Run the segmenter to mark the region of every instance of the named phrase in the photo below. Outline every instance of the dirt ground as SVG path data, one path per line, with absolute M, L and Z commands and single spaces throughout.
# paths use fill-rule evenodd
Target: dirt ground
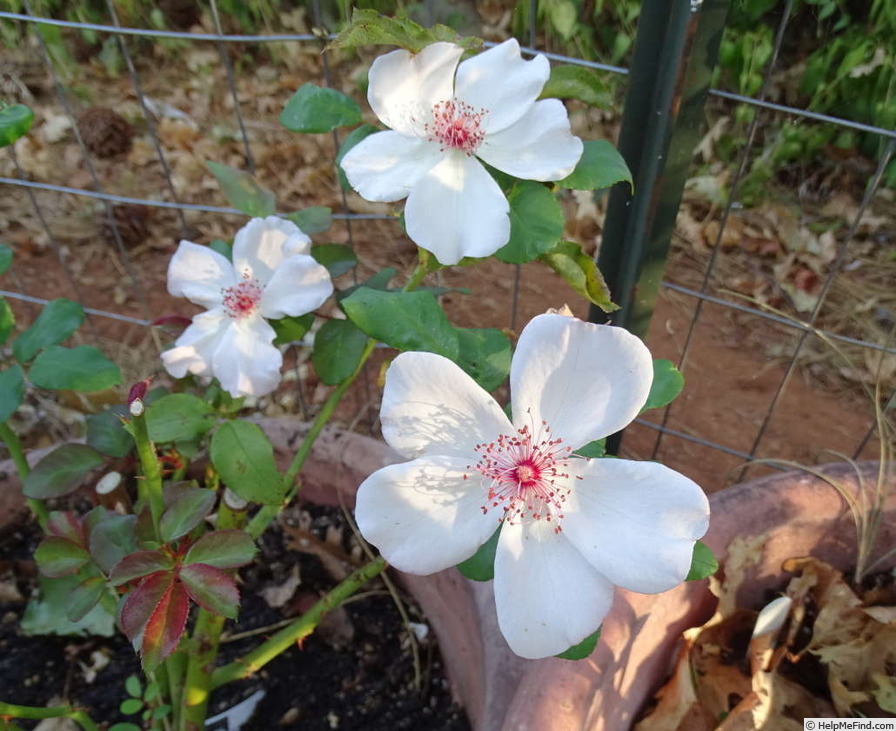
M 231 237 L 245 218 L 190 210 L 181 219 L 169 209 L 120 205 L 112 211 L 126 244 L 121 252 L 109 234 L 109 215 L 100 200 L 5 185 L 0 200 L 0 239 L 15 248 L 14 269 L 0 280 L 2 289 L 38 298 L 69 297 L 95 309 L 149 321 L 171 313 L 192 314 L 190 303 L 169 298 L 164 288 L 166 265 L 180 237 L 202 242 Z M 203 164 L 206 159 L 246 167 L 226 78 L 215 46 L 198 43 L 187 49 L 134 43 L 145 102 L 157 112 L 151 119 L 170 173 L 170 185 L 155 150 L 153 136 L 127 73 L 111 74 L 95 55 L 66 73 L 65 96 L 77 115 L 93 104 L 115 108 L 134 124 L 136 135 L 130 152 L 92 163 L 105 192 L 155 200 L 182 202 L 227 205 Z M 667 427 L 744 452 L 748 451 L 784 372 L 796 336 L 786 328 L 709 303 L 703 309 L 687 364 L 685 393 L 673 407 Z M 278 211 L 292 211 L 319 204 L 341 211 L 342 201 L 332 162 L 335 142 L 329 135 L 293 135 L 278 125 L 278 113 L 293 90 L 306 81 L 321 82 L 320 47 L 294 44 L 230 50 L 236 65 L 239 101 L 253 149 L 257 179 L 277 193 Z M 733 289 L 776 306 L 800 305 L 795 294 L 811 299 L 860 192 L 842 191 L 839 225 L 830 224 L 831 237 L 810 233 L 803 219 L 821 220 L 822 214 L 802 212 L 795 201 L 735 217 L 712 292 Z M 759 455 L 811 464 L 833 460 L 827 449 L 852 454 L 872 423 L 873 407 L 855 383 L 867 379 L 868 363 L 860 363 L 863 376 L 850 379 L 830 357 L 820 356 L 798 368 L 760 446 Z M 441 272 L 441 285 L 468 288 L 469 294 L 451 293 L 444 298 L 451 320 L 461 326 L 520 328 L 534 315 L 567 302 L 583 318 L 588 308 L 562 280 L 538 262 L 522 267 L 516 315 L 512 318 L 514 267 L 491 262 Z M 17 161 L 27 179 L 82 189 L 97 189 L 36 47 L 28 45 L 14 59 L 14 73 L 26 80 L 38 118 L 32 133 L 16 146 Z M 352 241 L 360 262 L 357 275 L 361 280 L 388 264 L 409 272 L 415 252 L 394 221 L 375 220 L 333 224 L 331 230 L 313 237 L 319 243 Z M 171 336 L 130 323 L 92 315 L 82 337 L 99 343 L 124 369 L 126 383 L 161 373 L 156 349 Z M 701 279 L 719 209 L 688 196 L 665 278 L 692 286 Z M 713 492 L 740 478 L 740 459 L 677 437 L 665 436 L 657 456 Z M 658 302 L 647 341 L 655 356 L 678 361 L 696 300 L 665 290 Z M 40 395 L 22 411 L 19 426 L 32 434 L 31 445 L 47 443 L 78 430 L 85 405 L 66 401 L 60 405 Z M 310 370 L 305 352 L 295 352 L 289 386 L 259 406 L 267 412 L 306 415 L 327 395 Z M 881 262 L 892 259 L 892 196 L 885 197 L 871 227 L 861 233 L 866 268 L 853 268 L 880 281 Z M 562 200 L 569 216 L 566 235 L 593 250 L 600 237 L 603 205 L 587 196 L 569 195 Z M 340 420 L 358 428 L 376 430 L 376 362 L 340 412 Z M 616 138 L 616 115 L 571 105 L 574 129 L 585 138 Z M 357 98 L 365 59 L 331 57 L 336 86 Z M 651 458 L 657 431 L 637 424 L 628 431 L 622 447 L 627 456 Z M 836 309 L 862 322 L 862 308 L 876 306 L 843 290 Z M 384 213 L 390 210 L 348 194 L 348 210 L 357 213 Z M 14 300 L 16 315 L 25 324 L 38 312 L 36 305 Z M 20 174 L 9 156 L 0 160 L 0 174 L 15 178 Z M 796 251 L 789 242 L 793 226 L 810 244 Z M 285 30 L 301 30 L 306 20 L 299 14 L 284 20 Z M 875 457 L 876 445 L 872 438 L 862 456 Z M 336 286 L 350 286 L 352 275 L 345 275 Z M 327 304 L 322 314 L 335 315 L 335 305 Z M 868 283 L 859 279 L 855 287 L 867 293 Z M 847 325 L 841 331 L 865 336 Z

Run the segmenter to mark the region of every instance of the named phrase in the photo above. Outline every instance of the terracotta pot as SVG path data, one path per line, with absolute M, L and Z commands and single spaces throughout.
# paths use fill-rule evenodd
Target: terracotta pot
M 554 658 L 530 662 L 512 655 L 498 629 L 491 584 L 466 581 L 453 569 L 426 577 L 402 576 L 404 583 L 422 605 L 435 630 L 455 697 L 466 710 L 475 729 L 482 731 L 580 731 L 619 731 L 630 727 L 640 710 L 668 675 L 683 630 L 709 620 L 717 602 L 708 589 L 708 581 L 690 582 L 662 595 L 641 595 L 618 590 L 612 610 L 604 622 L 601 640 L 591 658 L 575 663 Z M 846 572 L 853 567 L 856 545 L 854 526 L 843 500 L 830 485 L 803 472 L 788 472 L 737 485 L 711 496 L 712 523 L 705 541 L 724 565 L 727 548 L 735 538 L 751 539 L 765 534 L 762 555 L 741 588 L 738 598 L 740 605 L 761 607 L 768 592 L 782 588 L 786 581 L 779 567 L 789 557 L 813 555 Z M 355 486 L 373 469 L 399 459 L 388 447 L 364 436 L 334 432 L 323 435 L 306 474 L 306 497 L 327 498 L 316 491 L 323 489 L 352 505 Z M 896 492 L 891 492 L 877 545 L 890 547 L 896 543 Z M 855 476 L 849 465 L 828 465 L 823 471 L 841 480 L 849 491 L 857 491 Z M 862 464 L 866 481 L 872 485 L 877 475 L 877 463 Z
M 534 661 L 519 659 L 509 650 L 498 629 L 491 584 L 466 581 L 454 568 L 426 577 L 401 575 L 403 583 L 420 603 L 437 636 L 454 698 L 464 707 L 476 731 L 599 731 L 619 731 L 629 728 L 639 711 L 668 675 L 683 630 L 704 623 L 714 612 L 716 602 L 705 581 L 688 583 L 662 595 L 641 595 L 619 590 L 593 656 L 578 662 L 550 659 Z M 743 606 L 761 606 L 766 592 L 784 587 L 780 564 L 789 557 L 813 555 L 846 572 L 855 560 L 855 530 L 842 498 L 826 483 L 802 472 L 788 472 L 734 486 L 711 496 L 712 522 L 706 541 L 723 564 L 727 548 L 736 537 L 753 538 L 765 534 L 762 556 L 737 597 Z M 353 508 L 356 488 L 370 472 L 402 459 L 379 440 L 329 427 L 319 437 L 303 471 L 301 500 Z M 271 438 L 282 467 L 289 463 L 308 426 L 292 420 L 263 418 L 257 421 Z M 891 492 L 878 542 L 882 547 L 896 544 L 896 492 Z M 848 465 L 829 465 L 823 471 L 842 480 L 849 490 L 856 491 L 855 477 Z M 4 490 L 8 504 L 0 515 L 0 522 L 19 507 L 9 500 L 10 489 Z M 876 462 L 862 465 L 867 480 L 873 483 L 877 473 Z M 11 469 L 0 462 L 0 474 Z

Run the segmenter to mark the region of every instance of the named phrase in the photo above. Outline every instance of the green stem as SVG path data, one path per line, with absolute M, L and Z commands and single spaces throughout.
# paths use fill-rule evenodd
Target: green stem
M 4 441 L 23 484 L 30 471 L 19 437 L 6 421 L 0 424 L 0 438 Z M 45 528 L 48 518 L 48 510 L 42 502 L 31 498 L 26 498 L 29 508 L 36 517 L 42 528 Z
M 188 659 L 187 654 L 182 648 L 175 652 L 166 660 L 164 664 L 167 670 L 167 677 L 169 701 L 174 714 L 175 721 L 179 719 L 179 710 L 181 706 L 184 684 L 184 680 L 186 672 Z
M 359 361 L 351 375 L 339 384 L 331 393 L 321 408 L 284 476 L 284 481 L 288 488 L 285 504 L 290 502 L 295 493 L 294 487 L 296 479 L 314 444 L 321 431 L 328 422 L 343 396 L 362 370 L 364 365 L 374 350 L 377 341 L 369 338 Z M 256 538 L 262 534 L 282 509 L 281 505 L 262 506 L 250 522 L 246 529 L 249 534 Z
M 0 717 L 36 720 L 54 718 L 69 718 L 75 721 L 86 731 L 99 731 L 99 727 L 91 719 L 83 709 L 68 706 L 38 707 L 25 706 L 0 702 Z
M 204 609 L 200 609 L 190 642 L 191 648 L 186 665 L 186 674 L 183 689 L 176 702 L 177 728 L 186 731 L 202 731 L 206 720 L 212 675 L 216 660 L 225 618 L 214 614 Z M 221 530 L 232 528 L 241 528 L 245 523 L 246 515 L 244 511 L 234 511 L 222 499 L 218 512 L 217 528 Z
M 150 439 L 146 422 L 145 413 L 133 416 L 130 423 L 143 473 L 143 478 L 139 483 L 141 497 L 149 504 L 157 539 L 161 541 L 159 526 L 164 507 L 162 488 L 162 470 L 154 445 Z
M 411 291 L 417 288 L 424 278 L 429 274 L 441 268 L 441 264 L 434 260 L 431 254 L 427 251 L 423 249 L 419 249 L 419 262 L 402 291 Z
M 193 645 L 187 668 L 184 690 L 181 703 L 178 727 L 184 731 L 201 731 L 206 720 L 212 677 L 225 618 L 214 614 L 204 609 L 200 609 L 194 630 L 192 641 Z
M 229 682 L 250 677 L 278 655 L 311 634 L 326 613 L 337 607 L 366 583 L 384 570 L 387 564 L 383 558 L 379 557 L 357 570 L 323 597 L 309 610 L 294 622 L 278 632 L 245 656 L 215 670 L 211 678 L 211 688 L 215 689 Z

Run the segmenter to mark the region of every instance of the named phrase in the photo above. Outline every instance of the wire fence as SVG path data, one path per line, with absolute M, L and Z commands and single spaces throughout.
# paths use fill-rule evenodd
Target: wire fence
M 710 428 L 685 424 L 677 418 L 679 406 L 673 404 L 654 419 L 638 419 L 640 428 L 651 435 L 650 443 L 636 439 L 634 449 L 646 457 L 668 456 L 681 444 L 691 444 L 733 459 L 727 466 L 746 464 L 762 454 L 772 420 L 784 409 L 784 397 L 809 340 L 819 335 L 818 320 L 836 279 L 841 276 L 860 227 L 880 189 L 883 175 L 896 147 L 896 132 L 803 109 L 789 107 L 767 99 L 780 49 L 787 35 L 792 3 L 787 3 L 778 25 L 772 56 L 766 67 L 761 91 L 753 98 L 713 88 L 709 94 L 729 105 L 747 104 L 755 111 L 718 219 L 718 229 L 695 285 L 663 280 L 663 292 L 690 302 L 683 344 L 678 347 L 677 363 L 687 376 L 693 369 L 693 349 L 701 328 L 706 327 L 707 307 L 721 307 L 727 312 L 792 332 L 795 338 L 779 370 L 781 375 L 760 415 L 751 418 L 755 428 L 746 446 L 736 445 Z M 37 52 L 52 83 L 55 100 L 75 138 L 86 176 L 81 187 L 43 180 L 25 170 L 14 146 L 7 151 L 14 175 L 0 176 L 0 186 L 24 194 L 75 298 L 86 304 L 92 302 L 82 272 L 75 271 L 59 235 L 67 221 L 51 220 L 43 194 L 99 203 L 109 227 L 115 256 L 123 264 L 124 278 L 140 310 L 135 314 L 87 306 L 88 315 L 144 328 L 158 315 L 150 308 L 150 289 L 164 287 L 162 281 L 148 281 L 142 262 L 134 259 L 115 214 L 117 206 L 138 206 L 171 214 L 178 237 L 191 238 L 190 214 L 241 215 L 230 207 L 183 201 L 159 131 L 157 111 L 144 89 L 149 68 L 140 62 L 139 42 L 164 40 L 213 47 L 223 69 L 245 168 L 254 172 L 258 158 L 249 129 L 253 112 L 240 93 L 239 78 L 253 71 L 236 67 L 228 49 L 231 44 L 293 44 L 321 50 L 331 36 L 324 32 L 225 34 L 215 0 L 209 6 L 214 33 L 122 27 L 113 0 L 106 0 L 108 23 L 86 23 L 37 16 L 26 0 L 20 12 L 0 12 L 0 22 L 14 24 Z M 739 187 L 756 152 L 757 129 L 770 115 L 783 115 L 875 135 L 882 141 L 880 156 L 849 226 L 838 242 L 835 257 L 821 283 L 816 302 L 806 318 L 792 318 L 739 299 L 714 284 L 724 252 L 723 240 L 732 217 L 740 210 Z M 161 186 L 155 196 L 131 195 L 108 187 L 79 131 L 74 92 L 40 28 L 96 33 L 114 39 L 139 108 L 150 150 L 161 173 Z M 386 213 L 353 211 L 345 192 L 340 189 L 334 218 L 344 227 L 345 240 L 353 246 L 362 221 L 392 221 Z M 875 342 L 830 330 L 821 330 L 820 337 L 882 355 L 896 355 L 893 342 Z M 549 59 L 622 76 L 630 74 L 626 68 L 545 52 Z M 869 407 L 867 427 L 857 434 L 848 452 L 857 459 L 874 439 L 875 428 Z M 2 296 L 37 306 L 47 301 L 14 278 L 15 290 L 1 291 Z M 520 311 L 521 277 L 516 267 L 506 324 L 516 328 Z M 334 87 L 335 70 L 325 54 L 321 57 L 319 77 L 303 79 Z M 313 30 L 324 27 L 320 2 L 311 2 L 309 12 Z M 539 53 L 537 27 L 530 26 L 525 54 Z M 330 152 L 333 160 L 341 142 L 338 132 L 333 132 Z M 729 408 L 735 408 L 739 392 L 731 390 Z M 702 3 L 690 3 L 690 12 L 699 16 Z M 535 1 L 530 0 L 529 18 L 536 18 Z M 556 304 L 551 299 L 541 309 Z

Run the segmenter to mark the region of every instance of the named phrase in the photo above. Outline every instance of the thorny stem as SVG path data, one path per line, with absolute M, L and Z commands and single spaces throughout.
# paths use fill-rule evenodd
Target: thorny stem
M 0 438 L 4 441 L 17 470 L 21 481 L 24 482 L 30 471 L 21 443 L 17 435 L 7 422 L 3 422 L 0 426 Z M 37 519 L 42 528 L 46 527 L 49 512 L 43 502 L 27 497 L 27 503 L 30 509 Z
M 99 731 L 99 727 L 93 722 L 84 709 L 69 706 L 39 707 L 25 706 L 0 702 L 0 720 L 16 718 L 34 720 L 57 718 L 69 718 L 75 721 L 86 731 Z
M 141 497 L 149 504 L 156 537 L 161 541 L 159 530 L 161 517 L 164 510 L 164 503 L 162 489 L 162 471 L 154 445 L 149 437 L 146 421 L 145 412 L 133 416 L 130 423 L 143 473 L 143 479 L 139 481 L 138 485 Z
M 311 634 L 327 612 L 337 607 L 361 587 L 384 570 L 387 564 L 381 556 L 357 570 L 324 596 L 309 610 L 295 621 L 274 635 L 245 656 L 215 670 L 211 678 L 211 688 L 215 689 L 229 682 L 249 677 L 281 653 Z
M 193 648 L 190 653 L 181 708 L 181 716 L 178 728 L 188 731 L 201 731 L 206 719 L 213 670 L 218 651 L 221 633 L 225 622 L 225 617 L 213 614 L 205 609 L 200 609 L 193 634 Z
M 202 731 L 206 719 L 211 685 L 212 673 L 217 656 L 221 635 L 226 618 L 200 608 L 190 642 L 192 647 L 188 653 L 185 680 L 181 669 L 181 679 L 183 683 L 183 692 L 171 703 L 178 709 L 177 726 L 185 731 Z M 245 522 L 245 512 L 232 510 L 223 499 L 218 510 L 217 529 L 241 528 Z

